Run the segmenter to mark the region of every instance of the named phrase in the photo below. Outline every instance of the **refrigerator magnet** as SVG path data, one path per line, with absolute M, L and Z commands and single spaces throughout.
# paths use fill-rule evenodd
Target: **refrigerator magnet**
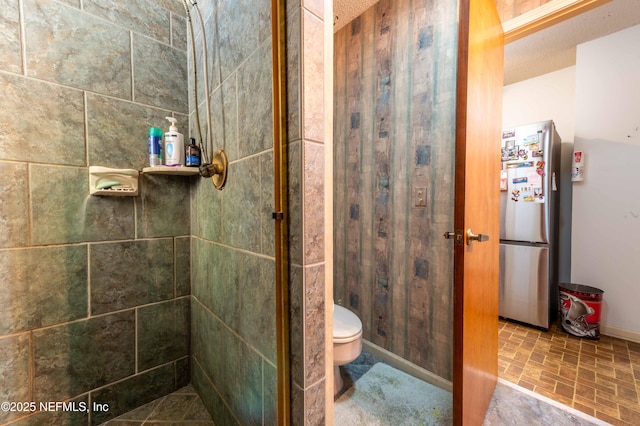
M 514 160 L 518 159 L 518 146 L 504 146 L 506 147 L 502 148 L 501 153 L 502 161 L 507 161 Z
M 502 135 L 502 139 L 506 139 L 515 137 L 515 129 L 506 129 L 508 130 L 503 130 Z
M 542 150 L 533 150 L 529 152 L 531 152 L 531 156 L 534 157 L 542 157 L 544 155 L 544 151 Z
M 536 187 L 541 187 L 542 185 L 542 176 L 541 176 L 536 172 L 528 172 L 527 175 L 528 183 L 533 186 Z
M 507 169 L 513 168 L 528 167 L 533 167 L 534 163 L 531 161 L 523 161 L 525 162 L 509 163 L 506 165 Z
M 513 178 L 512 180 L 513 184 L 520 184 L 529 182 L 527 177 L 519 177 L 517 178 Z
M 524 149 L 520 149 L 518 152 L 518 157 L 522 158 L 522 159 L 526 160 L 528 159 L 527 150 Z
M 535 143 L 539 143 L 539 136 L 536 132 L 536 134 L 531 135 L 524 138 L 523 143 L 525 145 L 529 145 Z
M 501 170 L 500 173 L 500 189 L 501 191 L 505 191 L 508 190 L 508 174 L 506 170 Z
M 520 195 L 520 190 L 516 189 L 512 191 L 512 195 L 511 199 L 516 202 L 519 201 Z

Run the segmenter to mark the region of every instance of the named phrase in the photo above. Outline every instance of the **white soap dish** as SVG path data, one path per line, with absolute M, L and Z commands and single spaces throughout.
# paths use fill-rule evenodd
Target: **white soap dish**
M 98 166 L 89 166 L 90 188 L 90 195 L 103 196 L 138 196 L 138 184 L 139 172 L 135 169 L 117 169 Z

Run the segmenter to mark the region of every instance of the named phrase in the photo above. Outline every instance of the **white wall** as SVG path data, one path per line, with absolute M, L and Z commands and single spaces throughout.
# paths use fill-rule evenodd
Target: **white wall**
M 576 106 L 575 149 L 585 152 L 585 181 L 574 185 L 573 202 L 573 252 L 572 281 L 600 287 L 605 291 L 602 321 L 609 334 L 624 336 L 631 332 L 640 337 L 640 281 L 638 271 L 640 259 L 640 30 L 640 25 L 578 46 L 576 69 Z
M 575 65 L 561 70 L 528 80 L 505 86 L 503 92 L 503 129 L 551 119 L 555 122 L 557 131 L 563 141 L 573 142 L 575 123 Z
M 575 150 L 585 151 L 585 181 L 573 184 L 572 245 L 572 262 L 571 281 L 600 288 L 605 291 L 601 323 L 603 333 L 640 342 L 640 281 L 636 273 L 636 265 L 640 262 L 640 212 L 640 72 L 640 25 L 578 46 L 576 66 L 504 87 L 503 127 L 510 127 L 553 118 L 563 141 L 575 141 Z

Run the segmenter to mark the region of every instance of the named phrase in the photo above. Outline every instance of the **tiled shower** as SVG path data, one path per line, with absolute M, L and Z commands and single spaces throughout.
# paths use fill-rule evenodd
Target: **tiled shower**
M 0 400 L 5 401 L 99 403 L 103 409 L 91 412 L 91 424 L 97 424 L 113 416 L 179 388 L 189 383 L 190 327 L 190 183 L 188 179 L 143 175 L 140 197 L 91 197 L 88 190 L 88 165 L 138 169 L 146 165 L 146 132 L 149 126 L 164 127 L 164 116 L 173 115 L 186 126 L 188 116 L 186 19 L 180 2 L 132 2 L 118 6 L 90 0 L 61 2 L 50 0 L 1 0 L 0 48 L 3 58 L 0 67 L 2 129 L 0 133 L 0 221 L 2 228 L 0 235 Z M 31 410 L 0 411 L 0 424 L 16 420 L 16 424 L 87 424 L 87 414 L 73 409 L 57 409 L 28 416 Z
M 192 70 L 185 11 L 181 0 L 106 2 L 98 0 L 0 0 L 0 83 L 3 95 L 0 99 L 0 283 L 0 400 L 5 401 L 68 402 L 68 407 L 103 407 L 88 414 L 68 409 L 37 413 L 0 411 L 0 424 L 98 424 L 192 382 L 217 424 L 273 424 L 276 411 L 273 200 L 273 167 L 271 99 L 271 6 L 268 1 L 200 0 L 207 38 L 214 149 L 225 149 L 231 163 L 225 191 L 216 191 L 208 180 L 194 177 L 142 174 L 138 197 L 89 197 L 88 166 L 140 169 L 147 165 L 147 128 L 167 128 L 166 116 L 176 116 L 180 132 L 197 136 L 191 78 Z M 292 414 L 296 425 L 324 418 L 324 308 L 323 177 L 322 85 L 323 1 L 287 1 L 288 41 L 288 113 L 291 290 Z M 197 68 L 202 79 L 201 34 L 196 24 Z M 198 81 L 201 123 L 205 124 L 202 80 Z

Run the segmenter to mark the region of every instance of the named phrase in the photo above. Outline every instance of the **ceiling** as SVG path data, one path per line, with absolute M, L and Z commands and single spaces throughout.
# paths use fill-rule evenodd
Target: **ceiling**
M 508 44 L 505 47 L 504 83 L 506 85 L 531 78 L 574 65 L 577 45 L 621 30 L 635 25 L 640 24 L 640 0 L 614 0 L 608 3 Z M 334 0 L 334 31 L 337 31 L 377 2 L 377 0 Z
M 359 16 L 370 7 L 380 0 L 333 0 L 334 10 L 334 32 L 336 32 L 354 19 Z
M 614 0 L 608 3 L 520 39 L 505 45 L 504 85 L 507 85 L 574 65 L 576 61 L 576 45 L 602 37 L 635 25 L 640 24 L 640 0 Z

